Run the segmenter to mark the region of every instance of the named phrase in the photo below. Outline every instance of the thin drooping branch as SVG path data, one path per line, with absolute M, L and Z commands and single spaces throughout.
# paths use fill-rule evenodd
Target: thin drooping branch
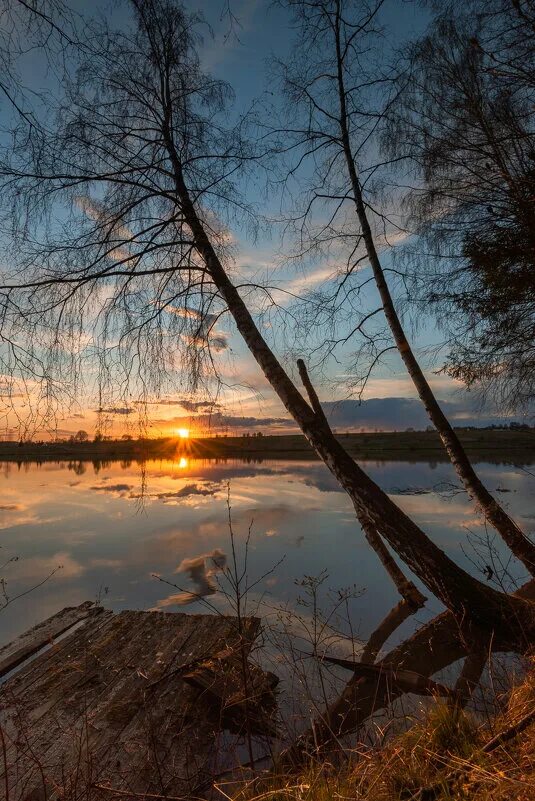
M 297 359 L 297 366 L 302 383 L 306 390 L 312 407 L 318 420 L 322 422 L 326 429 L 331 430 L 320 401 L 316 391 L 311 381 L 307 371 L 305 363 L 302 359 Z
M 372 527 L 368 520 L 362 520 L 361 523 L 366 539 L 379 558 L 383 566 L 393 582 L 405 603 L 407 609 L 411 609 L 411 614 L 424 606 L 427 599 L 418 589 L 413 582 L 406 577 L 387 549 L 376 528 Z M 299 359 L 297 364 L 302 383 L 306 390 L 313 410 L 320 425 L 324 427 L 327 434 L 334 438 L 333 433 L 323 410 L 320 400 L 308 374 L 304 361 Z

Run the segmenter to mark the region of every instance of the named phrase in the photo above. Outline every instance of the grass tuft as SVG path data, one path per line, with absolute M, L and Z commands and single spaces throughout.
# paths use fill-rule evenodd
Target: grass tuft
M 272 774 L 243 785 L 227 796 L 232 801 L 343 801 L 350 799 L 357 801 L 535 801 L 535 722 L 515 738 L 501 744 L 488 754 L 483 748 L 498 733 L 506 730 L 535 708 L 535 660 L 523 683 L 511 691 L 506 712 L 484 726 L 478 724 L 473 715 L 438 700 L 420 721 L 382 748 L 347 753 L 343 767 L 336 768 L 330 763 L 312 764 L 298 775 L 276 776 Z

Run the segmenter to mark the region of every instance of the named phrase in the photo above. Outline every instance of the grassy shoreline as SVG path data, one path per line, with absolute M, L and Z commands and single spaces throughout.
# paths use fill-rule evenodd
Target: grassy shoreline
M 535 720 L 534 715 L 535 685 L 533 665 L 522 682 L 501 698 L 495 698 L 495 709 L 479 715 L 439 702 L 431 703 L 424 714 L 417 717 L 404 733 L 385 740 L 384 744 L 361 742 L 346 750 L 339 748 L 310 761 L 301 771 L 284 775 L 266 773 L 236 784 L 236 790 L 224 794 L 233 801 L 322 801 L 337 799 L 353 799 L 363 801 L 532 801 L 535 784 Z
M 0 443 L 0 460 L 14 462 L 72 460 L 88 461 L 97 460 L 106 461 L 190 458 L 211 459 L 241 458 L 254 460 L 285 459 L 317 459 L 316 455 L 301 434 L 290 434 L 257 437 L 233 436 L 206 437 L 186 440 L 171 438 L 119 440 L 79 443 L 26 443 L 6 442 Z M 362 460 L 425 461 L 448 461 L 437 432 L 415 432 L 339 433 L 338 438 L 353 457 Z M 521 431 L 475 429 L 468 430 L 460 429 L 458 434 L 470 457 L 475 461 L 489 461 L 501 463 L 520 463 L 527 464 L 535 462 L 535 430 Z

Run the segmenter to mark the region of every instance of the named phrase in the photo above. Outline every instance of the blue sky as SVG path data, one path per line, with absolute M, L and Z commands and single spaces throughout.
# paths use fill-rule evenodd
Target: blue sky
M 232 26 L 224 0 L 205 0 L 199 6 L 214 33 L 207 32 L 200 53 L 206 70 L 229 82 L 235 93 L 234 113 L 243 113 L 263 94 L 277 91 L 270 76 L 273 57 L 284 59 L 291 51 L 294 35 L 287 12 L 268 0 L 229 0 L 235 20 Z M 221 426 L 237 429 L 289 430 L 292 426 L 284 421 L 285 411 L 229 323 L 219 325 L 229 344 L 220 358 L 220 369 L 226 385 L 216 410 Z M 365 405 L 346 405 L 340 425 L 346 428 L 370 428 L 403 429 L 409 426 L 425 428 L 426 421 L 419 408 L 414 389 L 396 353 L 389 353 L 374 370 L 364 392 Z M 321 260 L 298 272 L 283 262 L 279 227 L 275 225 L 261 231 L 256 240 L 238 228 L 232 231 L 235 244 L 236 274 L 246 280 L 258 277 L 300 296 L 329 284 L 328 278 L 338 266 L 333 261 Z M 478 420 L 478 403 L 457 384 L 437 371 L 441 365 L 440 334 L 432 317 L 420 312 L 412 342 L 439 398 L 450 404 L 449 411 L 459 422 L 468 423 Z M 402 44 L 425 30 L 427 17 L 420 3 L 409 0 L 391 0 L 385 3 L 382 17 L 387 33 L 385 48 Z M 328 361 L 315 376 L 321 397 L 330 404 L 352 397 L 347 377 L 353 345 L 339 351 L 337 360 Z M 174 426 L 195 425 L 194 415 L 180 403 L 183 398 L 168 395 L 161 406 L 154 405 L 152 433 L 168 433 Z M 267 216 L 279 213 L 280 199 L 275 191 L 266 196 L 261 183 L 247 186 L 248 197 Z M 82 408 L 59 422 L 60 434 L 83 426 L 90 431 L 98 424 L 94 409 Z M 103 2 L 96 5 L 85 0 L 70 0 L 73 9 L 89 14 L 99 8 L 120 24 L 124 6 Z M 134 405 L 126 404 L 109 415 L 111 430 L 118 431 L 138 417 Z M 275 343 L 279 354 L 284 354 L 289 343 L 277 334 L 282 314 L 263 321 L 265 336 Z M 25 70 L 30 85 L 40 75 L 41 65 L 37 55 L 27 62 Z M 362 296 L 363 309 L 377 306 L 374 287 L 370 284 Z M 486 410 L 479 419 L 483 423 L 500 419 Z M 288 297 L 281 293 L 277 297 L 284 311 L 289 307 Z M 294 354 L 286 360 L 286 368 L 294 374 Z M 382 253 L 384 264 L 390 263 L 391 255 L 386 248 Z M 198 3 L 189 2 L 185 5 L 192 10 L 199 9 Z M 365 278 L 369 269 L 364 265 L 361 275 Z M 388 404 L 378 403 L 382 399 L 391 399 Z

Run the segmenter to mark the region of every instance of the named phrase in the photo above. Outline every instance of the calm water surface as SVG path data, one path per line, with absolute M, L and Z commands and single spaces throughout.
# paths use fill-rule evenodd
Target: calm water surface
M 63 607 L 97 598 L 113 609 L 153 609 L 201 612 L 210 608 L 228 612 L 228 601 L 219 589 L 220 571 L 231 553 L 228 523 L 227 492 L 230 496 L 238 560 L 242 559 L 250 527 L 247 569 L 250 583 L 260 579 L 249 593 L 250 610 L 268 616 L 281 606 L 304 610 L 298 599 L 303 591 L 298 582 L 306 576 L 324 576 L 319 598 L 326 607 L 339 590 L 354 586 L 357 592 L 347 606 L 353 629 L 364 638 L 398 599 L 363 537 L 349 501 L 322 463 L 310 461 L 220 462 L 182 459 L 178 461 L 150 461 L 141 468 L 137 463 L 83 463 L 5 464 L 0 479 L 0 554 L 7 595 L 12 598 L 51 577 L 33 591 L 13 601 L 0 612 L 0 638 L 3 642 Z M 387 462 L 364 464 L 369 473 L 422 528 L 466 569 L 478 573 L 478 561 L 466 535 L 484 537 L 485 530 L 447 464 Z M 535 533 L 535 468 L 483 463 L 477 467 L 482 478 L 528 531 Z M 438 610 L 436 602 L 418 617 L 421 621 Z M 509 564 L 509 571 L 519 580 L 523 574 L 518 565 Z M 155 574 L 177 585 L 173 587 L 155 578 Z M 482 563 L 491 560 L 483 553 Z

